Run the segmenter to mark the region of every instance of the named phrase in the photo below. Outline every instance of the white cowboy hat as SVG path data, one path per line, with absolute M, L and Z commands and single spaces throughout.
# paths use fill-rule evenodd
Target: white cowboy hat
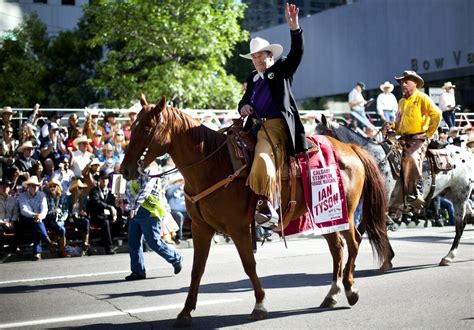
M 385 91 L 385 88 L 389 88 L 389 92 L 392 92 L 394 88 L 394 85 L 389 82 L 390 81 L 385 81 L 384 83 L 380 85 L 380 89 L 381 91 Z
M 99 116 L 99 110 L 95 108 L 91 108 L 85 107 L 85 109 L 86 117 L 91 116 Z
M 102 164 L 99 160 L 98 158 L 93 158 L 91 163 L 90 166 L 98 165 L 101 166 Z
M 78 148 L 79 143 L 89 143 L 92 141 L 85 135 L 81 135 L 73 140 L 73 144 L 75 148 Z
M 450 81 L 446 82 L 445 82 L 443 86 L 441 87 L 446 90 L 446 89 L 450 88 L 454 88 L 457 86 L 453 85 Z
M 472 126 L 469 124 L 465 125 L 462 129 L 462 132 L 466 132 L 472 130 Z
M 402 74 L 402 75 L 398 77 L 394 77 L 396 81 L 400 83 L 401 80 L 407 78 L 412 78 L 416 83 L 416 87 L 418 88 L 422 88 L 424 85 L 424 81 L 421 76 L 418 75 L 415 71 L 409 70 L 405 70 Z
M 31 141 L 27 141 L 22 144 L 22 145 L 17 148 L 17 152 L 21 152 L 24 150 L 22 149 L 29 148 L 33 149 L 35 148 L 32 143 Z
M 17 112 L 14 112 L 10 106 L 7 106 L 3 107 L 3 108 L 0 113 L 0 115 L 3 115 L 5 113 L 15 114 Z
M 471 136 L 467 139 L 466 144 L 467 145 L 468 145 L 472 143 L 474 143 L 474 136 Z
M 252 59 L 251 55 L 262 51 L 268 51 L 272 53 L 274 58 L 276 59 L 277 58 L 281 55 L 283 51 L 283 47 L 279 44 L 271 44 L 266 40 L 262 38 L 258 37 L 251 39 L 250 44 L 250 53 L 246 54 L 238 54 L 242 57 L 248 59 Z
M 37 176 L 31 176 L 30 178 L 22 183 L 22 186 L 26 188 L 29 185 L 33 185 L 40 186 L 41 184 L 38 180 Z
M 71 184 L 69 188 L 70 193 L 71 192 L 76 189 L 79 188 L 87 188 L 88 186 L 87 184 L 83 183 L 81 179 L 75 179 Z

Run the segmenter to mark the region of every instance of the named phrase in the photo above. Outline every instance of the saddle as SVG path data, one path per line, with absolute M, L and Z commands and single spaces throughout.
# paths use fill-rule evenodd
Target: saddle
M 433 170 L 435 174 L 442 172 L 447 172 L 453 169 L 453 161 L 450 154 L 447 149 L 428 149 L 426 153 L 426 156 L 431 159 L 431 163 L 433 167 Z

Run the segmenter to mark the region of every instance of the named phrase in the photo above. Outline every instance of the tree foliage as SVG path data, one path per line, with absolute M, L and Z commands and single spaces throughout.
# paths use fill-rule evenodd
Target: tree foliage
M 43 88 L 47 73 L 47 68 L 45 63 L 46 53 L 48 46 L 48 41 L 46 35 L 46 28 L 36 15 L 30 15 L 23 23 L 8 34 L 8 38 L 0 39 L 0 99 L 4 105 L 11 105 L 19 107 L 28 107 L 33 105 L 37 102 L 43 102 L 47 96 L 47 91 Z
M 89 41 L 90 47 L 104 46 L 107 50 L 105 59 L 96 65 L 96 76 L 88 82 L 96 91 L 100 92 L 106 106 L 127 106 L 132 99 L 136 99 L 139 92 L 143 91 L 150 100 L 157 100 L 164 95 L 180 107 L 209 108 L 234 108 L 241 94 L 241 86 L 234 76 L 228 75 L 224 67 L 228 58 L 235 55 L 232 49 L 237 42 L 247 39 L 248 34 L 239 27 L 238 20 L 243 16 L 243 6 L 232 0 L 201 1 L 197 0 L 164 0 L 160 1 L 130 0 L 120 1 L 98 0 L 85 8 L 85 17 L 90 23 L 89 27 L 93 36 Z

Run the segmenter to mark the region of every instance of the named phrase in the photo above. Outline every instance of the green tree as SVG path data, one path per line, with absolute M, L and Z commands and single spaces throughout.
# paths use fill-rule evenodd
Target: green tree
M 48 100 L 49 107 L 62 107 L 81 108 L 89 104 L 96 102 L 98 97 L 92 87 L 85 82 L 94 77 L 95 71 L 95 64 L 100 61 L 102 54 L 102 47 L 88 47 L 87 41 L 90 37 L 87 24 L 83 19 L 79 24 L 79 27 L 73 31 L 69 31 L 61 32 L 57 37 L 53 39 L 48 50 L 48 56 L 47 60 L 49 69 L 47 78 Z
M 47 90 L 44 88 L 47 74 L 47 68 L 45 64 L 46 53 L 49 42 L 47 37 L 45 25 L 38 19 L 37 15 L 33 14 L 25 19 L 18 27 L 7 33 L 7 37 L 0 41 L 0 99 L 4 105 L 10 105 L 18 107 L 29 107 L 37 103 L 43 104 L 47 99 Z
M 238 42 L 247 39 L 248 34 L 239 27 L 238 20 L 242 17 L 244 7 L 233 0 L 200 1 L 196 0 L 164 0 L 157 2 L 138 0 L 126 0 L 118 2 L 109 0 L 98 0 L 85 8 L 85 18 L 91 22 L 90 29 L 93 35 L 88 44 L 93 47 L 104 45 L 107 50 L 105 59 L 96 65 L 96 75 L 89 83 L 101 95 L 106 106 L 128 106 L 131 100 L 136 99 L 139 91 L 143 91 L 149 100 L 158 100 L 163 95 L 180 107 L 197 108 L 234 108 L 241 94 L 241 87 L 235 77 L 227 74 L 224 67 L 228 58 L 234 56 L 233 47 Z

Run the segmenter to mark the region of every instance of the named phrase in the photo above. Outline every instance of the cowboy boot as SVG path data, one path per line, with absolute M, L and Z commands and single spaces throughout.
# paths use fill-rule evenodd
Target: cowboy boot
M 425 204 L 425 202 L 423 198 L 423 183 L 422 179 L 418 179 L 416 182 L 414 192 L 413 194 L 408 195 L 406 199 L 408 204 L 409 204 L 413 207 L 418 209 L 422 208 Z
M 279 221 L 279 217 L 273 206 L 266 197 L 260 197 L 257 203 L 256 213 L 254 218 L 257 224 L 267 229 L 273 229 L 277 226 Z
M 57 251 L 58 244 L 57 242 L 50 239 L 50 237 L 47 237 L 47 243 L 49 247 L 51 255 L 55 254 Z
M 83 250 L 82 255 L 84 256 L 88 254 L 89 252 L 90 247 L 89 240 L 89 234 L 85 234 L 84 236 L 83 234 L 83 247 L 82 245 Z
M 63 258 L 66 257 L 70 257 L 70 256 L 66 251 L 65 246 L 66 248 L 66 237 L 61 237 L 59 241 L 59 254 L 58 252 L 59 257 Z

